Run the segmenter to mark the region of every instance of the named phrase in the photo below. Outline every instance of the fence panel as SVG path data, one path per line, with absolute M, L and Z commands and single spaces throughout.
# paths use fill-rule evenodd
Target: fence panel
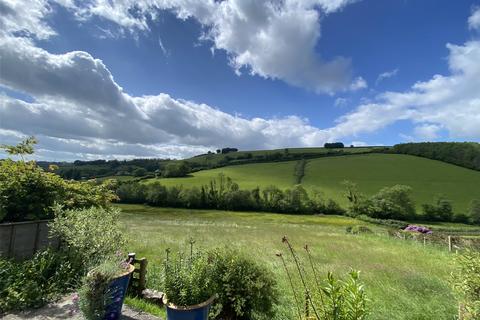
M 14 258 L 20 260 L 30 258 L 38 251 L 46 248 L 49 246 L 58 246 L 58 240 L 54 239 L 50 239 L 48 235 L 49 231 L 48 224 L 49 220 L 40 220 L 38 221 L 33 221 L 13 223 L 8 223 L 0 224 L 0 256 L 3 257 Z

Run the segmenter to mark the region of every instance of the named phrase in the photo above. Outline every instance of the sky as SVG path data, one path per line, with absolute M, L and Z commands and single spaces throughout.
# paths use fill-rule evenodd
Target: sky
M 223 0 L 109 0 L 0 0 L 0 144 L 14 144 L 33 134 L 39 141 L 35 158 L 40 160 L 59 161 L 124 158 L 183 158 L 224 147 L 236 147 L 242 150 L 322 146 L 326 142 L 341 141 L 348 145 L 392 145 L 397 143 L 425 141 L 480 141 L 480 1 L 418 0 Z

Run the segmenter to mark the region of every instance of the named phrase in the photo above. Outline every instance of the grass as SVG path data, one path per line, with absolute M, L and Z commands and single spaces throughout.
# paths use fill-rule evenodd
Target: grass
M 283 149 L 261 150 L 243 151 L 233 152 L 226 154 L 209 154 L 201 155 L 186 159 L 188 162 L 206 166 L 217 165 L 227 156 L 233 159 L 237 159 L 245 156 L 250 153 L 253 157 L 260 156 L 264 156 L 273 154 L 278 153 L 284 154 L 287 149 L 289 154 L 321 155 L 332 151 L 336 151 L 341 150 L 345 153 L 358 153 L 371 151 L 375 149 L 383 149 L 386 147 L 356 147 L 352 148 L 348 147 L 341 149 L 328 149 L 321 147 L 313 147 L 309 148 L 291 148 Z
M 331 270 L 340 276 L 352 268 L 360 270 L 371 301 L 372 312 L 371 319 L 389 319 L 393 320 L 408 319 L 452 319 L 456 311 L 456 304 L 448 285 L 449 274 L 453 271 L 451 253 L 434 247 L 425 247 L 414 242 L 397 240 L 380 235 L 353 235 L 345 233 L 345 226 L 366 225 L 379 232 L 384 229 L 348 217 L 332 216 L 281 215 L 277 214 L 158 208 L 135 205 L 119 205 L 123 210 L 121 220 L 126 227 L 130 239 L 129 250 L 137 252 L 137 256 L 146 256 L 149 261 L 149 268 L 160 265 L 167 247 L 175 250 L 186 249 L 188 238 L 193 237 L 197 242 L 197 247 L 210 248 L 227 246 L 244 252 L 270 269 L 276 276 L 281 299 L 275 319 L 292 319 L 291 293 L 284 272 L 274 252 L 284 249 L 281 242 L 282 235 L 287 235 L 292 243 L 299 249 L 308 242 L 322 275 Z
M 413 189 L 413 197 L 417 205 L 417 209 L 421 211 L 421 204 L 430 203 L 437 194 L 442 194 L 453 201 L 455 212 L 466 213 L 471 200 L 475 198 L 480 199 L 480 172 L 433 160 L 407 155 L 385 154 L 364 154 L 321 158 L 308 160 L 302 185 L 309 189 L 317 189 L 323 192 L 326 197 L 336 200 L 343 206 L 347 205 L 346 199 L 343 195 L 342 180 L 349 180 L 357 183 L 360 190 L 368 195 L 372 195 L 383 187 L 398 184 L 410 185 Z M 260 163 L 231 166 L 193 173 L 190 177 L 182 178 L 150 179 L 145 182 L 159 181 L 163 184 L 169 186 L 177 185 L 192 186 L 200 186 L 206 184 L 220 173 L 224 173 L 235 181 L 243 188 L 251 189 L 257 187 L 265 187 L 269 185 L 275 185 L 281 188 L 291 188 L 295 183 L 294 173 L 296 161 L 287 162 Z

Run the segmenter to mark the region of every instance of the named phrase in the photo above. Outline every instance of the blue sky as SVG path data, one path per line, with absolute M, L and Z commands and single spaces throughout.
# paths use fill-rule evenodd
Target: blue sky
M 12 144 L 26 135 L 36 135 L 40 141 L 38 158 L 52 160 L 145 157 L 183 157 L 226 146 L 248 149 L 319 146 L 328 141 L 341 141 L 357 144 L 389 145 L 408 141 L 480 141 L 480 94 L 475 90 L 474 81 L 480 86 L 480 13 L 478 1 L 349 0 L 261 1 L 228 0 L 223 3 L 178 0 L 143 2 L 125 1 L 123 5 L 101 0 L 83 1 L 56 1 L 39 0 L 35 5 L 19 2 L 14 4 L 0 0 L 0 10 L 6 13 L 0 19 L 0 58 L 0 139 Z

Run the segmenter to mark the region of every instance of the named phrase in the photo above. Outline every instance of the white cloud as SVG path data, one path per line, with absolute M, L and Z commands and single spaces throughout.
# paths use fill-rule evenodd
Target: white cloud
M 443 128 L 439 125 L 433 124 L 427 124 L 429 123 L 425 124 L 419 125 L 414 128 L 414 133 L 417 138 L 422 141 L 431 141 L 435 140 L 440 137 L 439 136 L 439 131 Z
M 187 155 L 221 146 L 235 146 L 242 149 L 275 148 L 286 146 L 316 146 L 334 138 L 327 131 L 311 126 L 307 120 L 294 116 L 270 119 L 255 118 L 248 119 L 228 114 L 210 106 L 173 98 L 166 94 L 150 96 L 130 96 L 118 85 L 104 63 L 85 52 L 78 51 L 61 54 L 52 54 L 34 45 L 29 39 L 6 37 L 0 39 L 0 55 L 5 63 L 0 84 L 18 92 L 26 93 L 34 98 L 33 102 L 22 101 L 5 95 L 0 96 L 0 128 L 5 131 L 47 137 L 51 148 L 42 145 L 43 150 L 74 150 L 79 154 L 99 155 L 112 154 L 147 156 L 168 154 L 172 156 Z M 178 145 L 177 153 L 164 151 Z
M 379 75 L 376 80 L 375 84 L 377 85 L 382 81 L 389 78 L 393 77 L 397 75 L 399 71 L 397 67 L 396 69 L 379 74 Z
M 349 99 L 348 98 L 344 98 L 340 97 L 336 99 L 335 98 L 334 105 L 337 107 L 344 107 L 349 103 Z
M 47 1 L 41 0 L 20 1 L 12 0 L 0 0 L 0 35 L 7 33 L 13 33 L 26 35 L 34 37 L 38 39 L 46 39 L 55 34 L 55 32 L 45 21 L 52 10 Z
M 320 22 L 322 15 L 334 13 L 355 0 L 293 0 L 277 1 L 235 0 L 218 1 L 208 0 L 159 0 L 137 1 L 129 0 L 119 1 L 95 0 L 75 5 L 70 1 L 59 1 L 83 20 L 96 16 L 117 23 L 123 30 L 128 30 L 133 33 L 148 31 L 147 17 L 155 19 L 160 10 L 170 10 L 175 12 L 180 19 L 195 18 L 205 29 L 201 39 L 213 43 L 213 50 L 225 50 L 236 73 L 240 74 L 244 72 L 270 79 L 278 79 L 298 87 L 302 87 L 320 93 L 331 93 L 344 90 L 357 90 L 366 87 L 365 81 L 359 77 L 351 86 L 351 64 L 349 58 L 337 57 L 331 60 L 324 60 L 316 52 L 317 43 L 320 38 Z
M 427 81 L 419 82 L 412 86 L 411 90 L 404 92 L 387 92 L 378 96 L 376 101 L 358 106 L 354 111 L 339 118 L 336 126 L 328 130 L 334 135 L 349 136 L 355 136 L 365 133 L 372 133 L 391 124 L 401 120 L 409 120 L 418 126 L 417 133 L 429 134 L 432 139 L 437 132 L 436 127 L 441 128 L 447 132 L 450 138 L 480 140 L 480 93 L 478 85 L 480 77 L 480 41 L 470 41 L 461 46 L 450 44 L 446 45 L 450 52 L 448 61 L 451 74 L 446 76 L 436 75 Z
M 480 7 L 476 7 L 473 11 L 471 16 L 469 17 L 468 22 L 469 28 L 473 30 L 480 30 Z
M 368 86 L 367 82 L 361 77 L 357 77 L 351 84 L 350 86 L 350 90 L 354 91 L 362 89 L 369 87 Z

